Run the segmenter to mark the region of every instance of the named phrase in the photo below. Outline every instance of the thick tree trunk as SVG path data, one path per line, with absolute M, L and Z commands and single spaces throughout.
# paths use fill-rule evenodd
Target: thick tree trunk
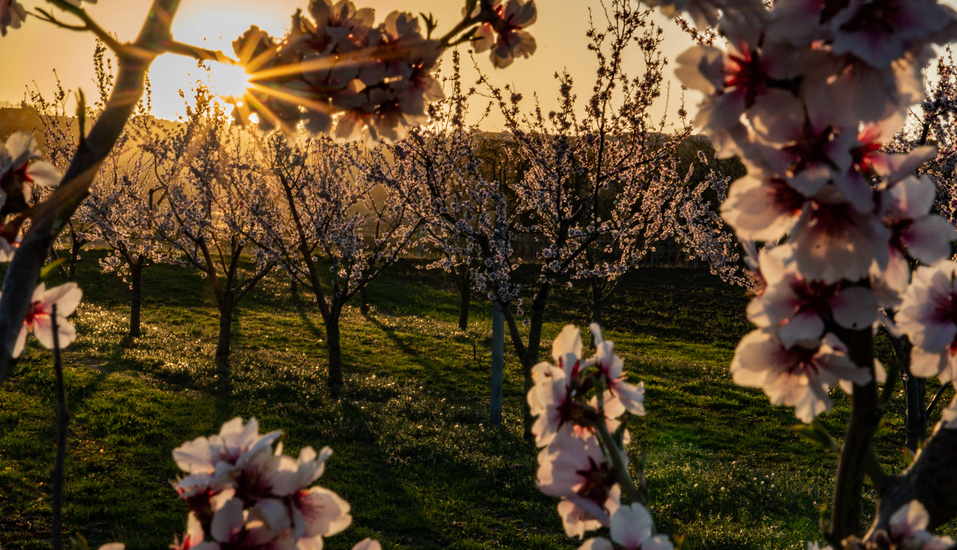
M 142 260 L 130 264 L 132 298 L 131 299 L 131 307 L 129 333 L 129 337 L 137 337 L 141 336 L 140 323 L 142 296 L 141 282 L 143 266 Z
M 926 379 L 908 375 L 903 384 L 907 406 L 905 419 L 906 447 L 915 452 L 925 439 L 928 423 L 926 407 Z
M 910 343 L 902 338 L 892 336 L 890 339 L 897 358 L 901 366 L 901 377 L 906 406 L 905 417 L 905 446 L 912 451 L 916 452 L 919 446 L 926 437 L 928 418 L 926 407 L 926 379 L 915 377 L 910 373 L 910 353 L 911 347 Z
M 851 413 L 845 438 L 842 445 L 836 476 L 832 503 L 830 532 L 826 536 L 829 543 L 839 548 L 843 540 L 849 536 L 858 534 L 861 527 L 861 498 L 869 454 L 873 454 L 872 439 L 880 422 L 881 414 L 876 380 L 872 378 L 867 384 L 854 386 L 851 398 Z M 873 372 L 873 335 L 870 328 L 858 331 L 844 330 L 838 332 L 837 336 L 848 345 L 848 357 L 859 367 Z
M 925 444 L 914 463 L 900 475 L 890 477 L 879 490 L 880 501 L 870 536 L 878 530 L 889 530 L 889 519 L 903 506 L 914 500 L 919 500 L 925 507 L 929 515 L 929 523 L 927 528 L 933 530 L 957 517 L 957 459 L 957 428 L 945 427 L 936 431 Z
M 340 397 L 343 384 L 343 376 L 339 322 L 340 318 L 340 311 L 337 309 L 333 309 L 325 320 L 325 324 L 327 340 L 328 364 L 328 374 L 327 383 L 330 393 L 334 397 Z
M 232 323 L 233 309 L 232 296 L 227 294 L 223 299 L 220 305 L 220 322 L 215 359 L 219 363 L 227 363 L 230 352 L 231 327 Z
M 70 261 L 67 278 L 71 282 L 76 282 L 76 273 L 80 250 L 88 242 L 85 240 L 78 239 L 73 235 L 70 254 Z

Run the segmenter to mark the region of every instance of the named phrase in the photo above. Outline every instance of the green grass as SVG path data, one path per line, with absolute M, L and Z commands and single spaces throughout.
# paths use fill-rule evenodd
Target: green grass
M 80 337 L 65 354 L 67 389 L 72 418 L 67 463 L 65 519 L 68 533 L 81 533 L 94 545 L 121 540 L 130 548 L 165 548 L 185 527 L 186 510 L 167 483 L 178 474 L 170 452 L 183 441 L 217 432 L 221 423 L 235 416 L 258 417 L 263 430 L 283 429 L 285 452 L 295 454 L 304 445 L 330 446 L 335 452 L 320 483 L 340 493 L 352 506 L 353 526 L 326 541 L 329 549 L 349 548 L 367 535 L 381 540 L 385 548 L 577 548 L 578 542 L 565 538 L 554 501 L 535 488 L 536 451 L 520 437 L 521 374 L 507 346 L 504 427 L 488 426 L 488 366 L 490 351 L 490 307 L 484 301 L 473 304 L 469 331 L 458 330 L 457 298 L 440 276 L 403 263 L 373 284 L 370 294 L 373 310 L 367 317 L 348 307 L 341 322 L 347 396 L 337 401 L 326 396 L 323 324 L 307 294 L 290 294 L 287 278 L 277 273 L 238 306 L 230 368 L 219 368 L 212 360 L 218 321 L 206 283 L 187 269 L 157 265 L 144 271 L 143 337 L 132 341 L 125 337 L 128 309 L 123 285 L 117 277 L 100 275 L 88 251 L 78 279 L 86 294 L 75 321 Z M 645 454 L 652 509 L 661 532 L 688 535 L 694 549 L 805 548 L 804 540 L 818 540 L 818 507 L 828 501 L 836 456 L 806 444 L 788 428 L 796 422 L 790 409 L 771 407 L 762 393 L 731 385 L 728 367 L 738 339 L 750 329 L 744 316 L 745 294 L 695 270 L 645 268 L 630 276 L 606 312 L 606 338 L 614 340 L 634 381 L 645 381 L 647 416 L 630 420 L 634 451 Z M 50 480 L 55 444 L 52 354 L 31 344 L 11 378 L 0 387 L 0 549 L 49 547 L 51 504 Z M 577 292 L 560 291 L 548 307 L 542 357 L 549 357 L 550 342 L 565 323 L 587 324 L 587 310 Z M 901 469 L 901 405 L 896 402 L 878 436 L 878 452 L 892 472 Z M 837 437 L 847 417 L 847 399 L 836 393 L 837 409 L 823 420 Z

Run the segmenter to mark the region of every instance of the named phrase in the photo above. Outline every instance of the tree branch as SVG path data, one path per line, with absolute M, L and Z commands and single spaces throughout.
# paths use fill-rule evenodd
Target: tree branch
M 957 428 L 942 427 L 938 428 L 921 450 L 913 464 L 900 475 L 889 477 L 880 492 L 880 502 L 874 523 L 869 534 L 881 529 L 887 531 L 891 515 L 913 500 L 918 500 L 923 504 L 929 515 L 928 529 L 932 530 L 946 523 L 957 516 Z
M 41 270 L 51 245 L 79 205 L 86 197 L 100 164 L 106 157 L 121 134 L 126 122 L 135 111 L 136 105 L 144 90 L 144 82 L 147 70 L 156 55 L 159 45 L 169 40 L 170 27 L 180 0 L 154 0 L 146 20 L 135 42 L 124 47 L 119 53 L 119 71 L 116 83 L 105 109 L 77 150 L 61 184 L 47 201 L 37 206 L 32 213 L 32 224 L 8 268 L 0 298 L 0 383 L 8 377 L 14 363 L 12 352 Z
M 859 368 L 866 368 L 872 374 L 870 382 L 864 385 L 854 385 L 851 400 L 851 416 L 839 460 L 832 504 L 832 517 L 828 541 L 837 548 L 846 537 L 857 534 L 861 519 L 861 499 L 867 460 L 873 453 L 871 441 L 881 417 L 876 381 L 873 375 L 873 339 L 871 328 L 858 331 L 846 331 L 838 336 L 848 345 L 850 358 Z M 877 487 L 879 493 L 883 487 Z

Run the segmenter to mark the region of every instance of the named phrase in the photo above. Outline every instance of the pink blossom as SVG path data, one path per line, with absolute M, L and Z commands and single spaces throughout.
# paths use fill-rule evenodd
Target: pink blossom
M 827 283 L 833 283 L 843 279 L 854 281 L 867 277 L 873 262 L 883 268 L 888 263 L 888 243 L 890 239 L 890 231 L 879 218 L 869 213 L 861 213 L 852 204 L 845 202 L 843 194 L 834 186 L 828 184 L 816 195 L 792 229 L 791 235 L 798 267 L 808 279 L 817 279 Z M 841 262 L 833 261 L 839 257 Z
M 920 47 L 952 24 L 957 14 L 950 8 L 928 0 L 850 0 L 847 7 L 837 12 L 829 22 L 833 37 L 832 49 L 835 54 L 850 53 L 879 68 L 886 67 L 909 51 Z
M 619 507 L 620 488 L 615 481 L 615 475 L 603 454 L 600 446 L 594 436 L 585 439 L 569 436 L 559 436 L 547 447 L 541 450 L 538 456 L 539 467 L 537 475 L 537 483 L 540 490 L 547 495 L 563 498 L 559 508 L 567 534 L 581 536 L 585 530 L 593 529 L 600 525 L 609 526 L 610 515 Z
M 313 539 L 330 536 L 340 532 L 351 524 L 350 505 L 333 491 L 320 487 L 313 487 L 309 489 L 300 491 L 292 496 L 292 521 L 296 534 L 304 538 Z
M 786 244 L 773 249 L 769 252 L 762 250 L 759 256 L 761 274 L 767 284 L 763 293 L 752 300 L 748 307 L 748 317 L 757 327 L 775 330 L 785 346 L 792 346 L 800 342 L 818 340 L 824 335 L 826 322 L 834 321 L 846 328 L 859 330 L 872 325 L 877 319 L 877 299 L 871 291 L 861 286 L 849 285 L 844 282 L 828 283 L 806 279 L 798 270 L 793 257 L 794 249 Z
M 44 282 L 40 283 L 34 291 L 31 303 L 13 351 L 13 356 L 18 357 L 24 348 L 28 332 L 32 332 L 44 347 L 54 349 L 53 316 L 53 307 L 56 306 L 56 319 L 59 348 L 65 348 L 76 339 L 76 332 L 74 326 L 65 318 L 73 314 L 82 297 L 82 292 L 75 283 L 69 283 L 47 290 Z
M 953 380 L 957 353 L 957 285 L 954 280 L 957 275 L 957 263 L 950 261 L 941 261 L 929 267 L 918 267 L 906 292 L 895 320 L 900 330 L 907 335 L 914 346 L 911 353 L 911 368 L 914 375 L 924 377 L 937 376 L 944 382 Z
M 762 172 L 757 174 L 750 174 L 733 182 L 727 199 L 722 205 L 721 210 L 722 218 L 733 227 L 741 239 L 760 241 L 776 241 L 789 232 L 808 202 L 808 198 L 790 186 L 785 180 L 767 173 Z
M 719 134 L 728 131 L 739 124 L 741 116 L 755 105 L 758 99 L 764 96 L 771 96 L 770 103 L 789 100 L 790 94 L 774 87 L 773 83 L 778 75 L 781 63 L 772 57 L 767 57 L 762 50 L 746 43 L 732 44 L 728 52 L 712 47 L 693 47 L 681 54 L 676 60 L 679 66 L 674 73 L 686 87 L 700 90 L 706 94 L 695 119 L 695 124 L 711 133 Z
M 926 264 L 932 264 L 942 259 L 950 254 L 950 242 L 957 239 L 957 229 L 941 216 L 930 214 L 935 198 L 935 186 L 932 180 L 927 176 L 916 177 L 910 176 L 894 185 L 884 193 L 883 215 L 885 224 L 891 228 L 892 234 L 890 244 L 893 253 L 909 256 Z
M 260 436 L 258 423 L 254 417 L 246 424 L 238 416 L 223 425 L 219 434 L 208 438 L 200 437 L 173 450 L 173 459 L 182 470 L 191 474 L 219 474 L 236 471 L 258 452 L 268 448 L 280 437 L 282 432 L 277 430 Z
M 553 342 L 552 355 L 557 367 L 546 362 L 540 363 L 533 368 L 533 379 L 536 383 L 527 396 L 531 411 L 537 418 L 532 430 L 536 438 L 536 444 L 541 447 L 549 444 L 560 430 L 565 429 L 571 430 L 583 412 L 583 406 L 577 402 L 578 377 L 581 366 L 582 343 L 579 330 L 573 325 L 566 325 Z
M 914 500 L 903 506 L 891 516 L 888 523 L 890 540 L 898 548 L 929 550 L 947 550 L 953 547 L 954 541 L 951 537 L 947 536 L 938 537 L 926 530 L 929 520 L 929 516 L 925 507 L 917 500 Z
M 594 360 L 594 365 L 606 383 L 606 389 L 603 396 L 603 405 L 605 415 L 610 418 L 617 418 L 626 410 L 632 414 L 642 416 L 646 413 L 643 405 L 644 393 L 644 387 L 642 382 L 635 386 L 625 381 L 622 358 L 613 353 L 614 342 L 602 339 L 600 327 L 593 322 L 589 327 L 593 336 L 596 353 Z
M 0 0 L 0 35 L 5 36 L 7 32 L 7 27 L 17 29 L 20 27 L 26 16 L 26 12 L 22 5 L 16 0 Z
M 473 45 L 477 53 L 490 49 L 490 57 L 494 66 L 500 69 L 509 66 L 516 57 L 528 57 L 536 51 L 536 43 L 534 37 L 524 30 L 538 19 L 534 0 L 494 0 L 492 4 L 493 13 L 490 20 L 478 27 Z
M 182 543 L 174 543 L 173 550 L 216 550 L 222 548 L 258 548 L 274 550 L 322 550 L 323 538 L 340 532 L 351 524 L 350 505 L 334 492 L 319 486 L 307 487 L 321 475 L 332 451 L 325 447 L 318 455 L 310 446 L 302 449 L 297 460 L 283 454 L 281 442 L 272 448 L 280 432 L 260 435 L 255 418 L 245 424 L 238 418 L 224 424 L 219 435 L 198 438 L 174 450 L 174 457 L 181 469 L 194 472 L 174 485 L 191 510 L 187 531 Z M 377 548 L 373 540 L 359 548 Z M 203 525 L 209 526 L 209 532 L 204 534 Z
M 379 542 L 375 540 L 370 538 L 366 538 L 361 541 L 354 546 L 352 550 L 381 550 L 381 546 Z
M 587 540 L 580 546 L 578 550 L 612 550 L 617 547 L 627 550 L 672 550 L 674 546 L 666 535 L 653 535 L 653 520 L 647 509 L 639 503 L 633 503 L 629 506 L 622 506 L 611 516 L 610 525 L 610 535 L 615 544 L 608 540 L 600 537 Z
M 59 183 L 61 176 L 60 171 L 50 163 L 39 160 L 41 156 L 39 147 L 32 135 L 22 132 L 15 132 L 7 139 L 6 143 L 0 146 L 0 189 L 3 193 L 4 202 L 0 208 L 0 215 L 24 211 L 32 199 L 32 183 L 46 187 L 52 187 Z
M 816 415 L 831 409 L 832 401 L 828 394 L 829 387 L 845 380 L 858 384 L 866 384 L 872 378 L 867 369 L 857 367 L 847 356 L 846 347 L 832 334 L 827 334 L 820 342 L 804 342 L 787 348 L 771 329 L 758 329 L 746 335 L 738 345 L 731 367 L 732 379 L 739 385 L 762 388 L 769 397 L 774 405 L 794 406 L 796 416 L 804 422 L 810 422 Z

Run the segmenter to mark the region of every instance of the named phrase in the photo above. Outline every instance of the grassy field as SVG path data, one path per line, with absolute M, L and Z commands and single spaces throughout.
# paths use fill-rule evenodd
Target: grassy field
M 578 542 L 565 538 L 554 501 L 535 488 L 535 449 L 520 436 L 521 376 L 507 347 L 504 427 L 488 426 L 489 305 L 476 302 L 468 332 L 457 328 L 457 298 L 439 274 L 420 272 L 413 263 L 402 264 L 372 285 L 370 315 L 349 308 L 342 320 L 347 397 L 331 401 L 324 386 L 325 352 L 321 320 L 307 295 L 291 294 L 285 276 L 270 277 L 238 307 L 231 366 L 219 369 L 212 360 L 218 321 L 210 293 L 194 271 L 159 265 L 144 271 L 144 336 L 132 342 L 125 335 L 128 311 L 123 282 L 97 272 L 94 253 L 85 253 L 79 281 L 86 294 L 75 321 L 80 336 L 64 356 L 71 421 L 67 466 L 65 519 L 68 533 L 80 533 L 94 545 L 121 540 L 131 549 L 164 548 L 185 528 L 186 510 L 168 484 L 178 474 L 170 452 L 185 440 L 214 433 L 229 418 L 256 416 L 263 430 L 283 429 L 286 453 L 295 455 L 305 444 L 335 450 L 320 482 L 350 501 L 355 523 L 344 532 L 326 540 L 327 549 L 347 549 L 367 535 L 379 539 L 385 548 L 577 548 Z M 804 541 L 818 539 L 819 507 L 828 502 L 836 456 L 808 445 L 788 428 L 796 423 L 791 410 L 771 407 L 763 394 L 731 385 L 728 368 L 737 340 L 750 329 L 744 315 L 747 295 L 699 271 L 646 267 L 628 278 L 606 314 L 605 338 L 614 340 L 633 381 L 645 381 L 647 417 L 630 420 L 634 446 L 646 456 L 653 513 L 661 532 L 687 535 L 693 549 L 806 548 Z M 0 549 L 49 548 L 55 405 L 51 353 L 31 345 L 11 378 L 0 387 Z M 587 311 L 575 291 L 560 291 L 548 308 L 543 357 L 549 357 L 550 342 L 565 323 L 587 324 Z M 878 436 L 878 451 L 892 472 L 902 468 L 902 405 L 896 402 Z M 837 408 L 823 420 L 836 437 L 847 418 L 847 399 L 837 395 Z

